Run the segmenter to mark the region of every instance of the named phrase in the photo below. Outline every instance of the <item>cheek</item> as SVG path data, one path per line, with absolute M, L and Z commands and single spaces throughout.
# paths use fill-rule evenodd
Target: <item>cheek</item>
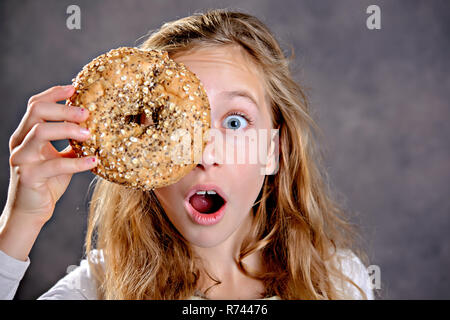
M 227 173 L 228 185 L 232 186 L 231 202 L 235 207 L 234 209 L 238 211 L 247 211 L 252 207 L 261 189 L 265 176 L 260 174 L 260 166 L 254 165 L 243 164 L 241 165 L 233 165 L 227 166 L 229 173 Z
M 175 185 L 170 185 L 170 186 L 157 189 L 153 190 L 164 210 L 169 217 L 169 218 L 174 214 L 172 213 L 177 212 L 178 208 L 176 207 L 180 204 L 176 201 L 176 189 Z

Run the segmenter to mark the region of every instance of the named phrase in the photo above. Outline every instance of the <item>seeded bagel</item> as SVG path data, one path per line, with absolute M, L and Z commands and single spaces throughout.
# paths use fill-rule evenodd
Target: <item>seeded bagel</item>
M 73 81 L 75 93 L 66 101 L 66 105 L 87 108 L 89 112 L 88 120 L 79 124 L 91 131 L 91 138 L 84 142 L 68 140 L 78 156 L 98 156 L 98 164 L 92 172 L 109 181 L 130 187 L 150 190 L 175 183 L 193 169 L 199 161 L 207 142 L 204 138 L 210 126 L 210 107 L 206 93 L 199 79 L 181 63 L 177 63 L 168 57 L 167 52 L 126 47 L 121 47 L 99 56 L 85 66 Z

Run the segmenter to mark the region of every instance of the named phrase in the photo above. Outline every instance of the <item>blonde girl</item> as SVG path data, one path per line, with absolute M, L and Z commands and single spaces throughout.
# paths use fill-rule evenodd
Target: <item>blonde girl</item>
M 211 107 L 211 127 L 224 134 L 231 132 L 239 137 L 249 130 L 278 130 L 279 154 L 272 153 L 262 175 L 260 164 L 222 162 L 223 153 L 215 147 L 206 148 L 198 165 L 177 183 L 148 192 L 131 189 L 97 178 L 91 202 L 85 249 L 86 259 L 74 270 L 43 295 L 42 299 L 372 299 L 367 270 L 355 250 L 355 232 L 330 192 L 315 143 L 315 133 L 319 132 L 311 116 L 305 95 L 291 74 L 288 61 L 275 38 L 263 23 L 251 15 L 225 10 L 211 10 L 164 24 L 141 44 L 141 48 L 166 50 L 175 61 L 183 63 L 200 78 L 208 95 Z M 13 280 L 0 277 L 0 294 L 11 299 L 30 261 L 28 255 L 41 228 L 51 217 L 56 203 L 67 187 L 73 173 L 90 169 L 96 165 L 96 159 L 76 158 L 70 147 L 58 153 L 49 142 L 60 139 L 89 139 L 89 133 L 83 132 L 78 124 L 88 117 L 88 111 L 61 106 L 55 102 L 72 96 L 73 86 L 52 88 L 31 98 L 25 116 L 10 140 L 11 180 L 7 202 L 0 221 L 0 267 L 15 275 Z M 220 194 L 223 214 L 214 219 L 202 219 L 193 208 L 207 205 L 201 198 L 203 191 Z M 269 139 L 269 150 L 273 150 L 274 142 Z

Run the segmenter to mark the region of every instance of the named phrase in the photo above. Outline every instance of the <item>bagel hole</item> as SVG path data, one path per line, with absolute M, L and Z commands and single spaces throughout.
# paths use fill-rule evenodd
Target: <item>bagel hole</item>
M 124 118 L 124 122 L 127 124 L 136 123 L 134 124 L 142 125 L 146 127 L 155 125 L 157 123 L 158 115 L 152 114 L 152 117 L 147 117 L 145 113 L 141 112 L 137 114 L 127 115 Z
M 142 122 L 142 114 L 144 113 L 138 113 L 140 114 L 126 115 L 125 118 L 125 123 L 128 124 L 132 123 L 141 124 Z
M 152 113 L 151 117 L 149 117 L 144 113 L 141 114 L 140 123 L 145 126 L 156 126 L 159 122 L 159 118 L 160 118 L 159 114 L 156 110 Z

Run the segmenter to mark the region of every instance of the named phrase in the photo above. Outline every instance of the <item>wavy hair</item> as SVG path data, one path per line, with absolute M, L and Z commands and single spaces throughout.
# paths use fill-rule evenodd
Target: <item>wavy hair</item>
M 274 36 L 262 22 L 251 15 L 240 12 L 215 9 L 163 24 L 161 28 L 153 33 L 141 44 L 140 48 L 165 50 L 172 56 L 200 46 L 215 45 L 237 45 L 242 47 L 264 74 L 267 94 L 270 99 L 273 127 L 279 129 L 279 167 L 276 175 L 267 175 L 258 198 L 253 207 L 254 218 L 250 232 L 242 244 L 237 264 L 241 271 L 253 278 L 263 281 L 265 289 L 265 297 L 277 295 L 282 299 L 340 299 L 351 298 L 347 292 L 339 290 L 338 279 L 356 287 L 365 299 L 365 292 L 334 263 L 339 249 L 355 249 L 357 233 L 331 192 L 321 156 L 316 147 L 315 134 L 321 133 L 311 116 L 307 98 L 301 87 L 294 81 L 289 65 L 290 60 L 283 52 Z M 186 299 L 194 294 L 202 268 L 202 262 L 194 253 L 189 244 L 171 223 L 153 191 L 147 192 L 127 188 L 96 177 L 96 185 L 91 199 L 85 247 L 86 257 L 95 248 L 102 250 L 106 267 L 101 270 L 89 259 L 98 281 L 98 297 L 105 299 Z M 258 273 L 248 269 L 242 259 L 258 251 L 262 254 L 264 272 Z

